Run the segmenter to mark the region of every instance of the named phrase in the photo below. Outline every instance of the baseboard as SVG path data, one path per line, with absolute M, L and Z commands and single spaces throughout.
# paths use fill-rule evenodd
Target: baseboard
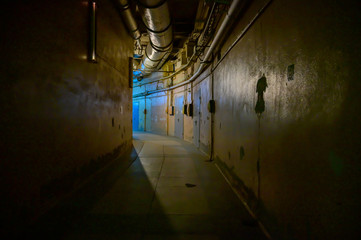
M 256 213 L 257 204 L 257 200 L 253 193 L 245 185 L 234 173 L 229 170 L 225 163 L 221 161 L 217 156 L 214 160 L 215 161 L 215 165 L 220 172 L 223 176 L 233 191 L 240 200 L 246 209 L 252 217 L 257 223 L 262 231 L 268 239 L 272 240 L 272 239 L 271 235 L 262 222 L 261 222 Z

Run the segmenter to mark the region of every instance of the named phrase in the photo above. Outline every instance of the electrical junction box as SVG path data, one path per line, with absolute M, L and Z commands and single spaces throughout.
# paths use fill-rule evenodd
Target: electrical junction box
M 170 116 L 174 116 L 174 106 L 169 106 L 169 111 L 168 111 Z
M 183 111 L 182 109 L 183 114 L 188 115 L 187 112 L 187 104 L 184 104 L 183 107 Z
M 208 105 L 207 107 L 209 112 L 211 113 L 215 113 L 215 100 L 209 100 Z
M 189 104 L 188 105 L 188 110 L 187 113 L 188 111 L 188 116 L 193 117 L 193 104 L 191 103 Z

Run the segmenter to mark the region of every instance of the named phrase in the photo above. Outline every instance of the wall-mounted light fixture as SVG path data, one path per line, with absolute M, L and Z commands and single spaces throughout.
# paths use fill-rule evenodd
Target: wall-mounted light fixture
M 89 3 L 89 45 L 88 60 L 91 62 L 96 63 L 96 34 L 97 36 L 96 27 L 96 14 L 97 8 L 95 0 L 90 0 Z

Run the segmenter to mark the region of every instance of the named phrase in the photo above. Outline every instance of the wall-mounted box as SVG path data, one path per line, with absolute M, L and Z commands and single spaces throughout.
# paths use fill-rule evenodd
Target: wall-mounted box
M 189 104 L 188 105 L 188 110 L 187 113 L 188 111 L 188 116 L 193 117 L 193 104 L 191 103 Z
M 174 116 L 174 106 L 169 106 L 168 112 L 170 116 Z
M 184 104 L 183 107 L 183 111 L 182 109 L 183 114 L 188 115 L 187 112 L 188 108 L 187 110 L 187 104 Z
M 209 112 L 211 113 L 215 113 L 215 100 L 209 100 L 208 105 L 207 107 Z

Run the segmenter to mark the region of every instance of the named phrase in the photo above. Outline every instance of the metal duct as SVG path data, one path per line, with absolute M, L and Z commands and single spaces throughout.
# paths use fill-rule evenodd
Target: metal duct
M 141 34 L 138 28 L 136 21 L 133 16 L 129 5 L 128 0 L 119 0 L 119 2 L 121 9 L 121 14 L 122 18 L 125 23 L 127 28 L 131 34 L 134 40 L 139 40 L 141 36 Z
M 154 70 L 160 68 L 167 58 L 172 50 L 173 36 L 170 14 L 169 13 L 168 5 L 166 0 L 139 0 L 139 7 L 142 17 L 144 23 L 147 29 L 148 34 L 150 42 L 147 46 L 143 60 L 144 67 L 143 72 L 145 74 L 149 74 Z
M 210 63 L 208 62 L 212 60 L 211 58 L 214 50 L 219 44 L 220 40 L 223 36 L 226 31 L 227 27 L 229 26 L 236 14 L 242 1 L 243 0 L 233 0 L 231 5 L 225 17 L 214 38 L 209 49 L 208 50 L 196 73 L 189 79 L 188 80 L 172 86 L 171 87 L 155 90 L 144 92 L 144 94 L 139 94 L 139 96 L 165 91 L 173 90 L 174 89 L 188 84 L 192 82 L 197 79 L 205 68 Z M 249 28 L 258 17 L 261 13 L 268 5 L 272 0 L 269 0 L 269 1 L 256 16 L 252 19 L 251 23 L 247 25 L 245 29 L 242 32 L 241 37 L 243 33 L 243 32 L 247 31 Z M 138 96 L 133 96 L 133 98 L 138 97 Z

